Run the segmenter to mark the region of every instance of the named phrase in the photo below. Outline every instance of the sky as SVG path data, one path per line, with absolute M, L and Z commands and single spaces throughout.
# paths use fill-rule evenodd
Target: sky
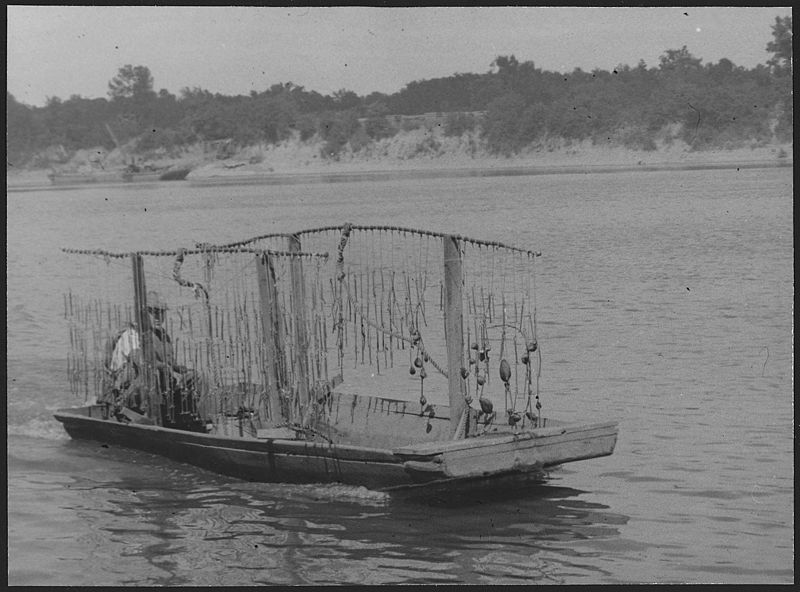
M 655 67 L 665 50 L 685 47 L 706 64 L 725 58 L 748 69 L 766 61 L 775 17 L 791 15 L 790 7 L 650 7 L 628 8 L 592 7 L 410 7 L 402 8 L 334 7 L 325 8 L 138 6 L 7 6 L 7 89 L 19 102 L 42 107 L 48 97 L 107 97 L 108 83 L 125 64 L 148 66 L 154 78 L 154 88 L 178 94 L 183 87 L 198 87 L 227 95 L 249 94 L 251 90 L 262 91 L 279 82 L 290 82 L 327 95 L 344 88 L 363 96 L 372 92 L 395 93 L 411 81 L 450 76 L 456 73 L 486 73 L 497 55 L 515 55 L 520 62 L 532 60 L 537 68 L 553 71 L 611 69 L 623 63 L 635 67 L 641 59 Z

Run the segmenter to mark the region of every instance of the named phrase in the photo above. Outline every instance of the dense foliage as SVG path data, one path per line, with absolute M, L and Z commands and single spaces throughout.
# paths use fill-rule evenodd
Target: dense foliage
M 171 151 L 199 141 L 223 141 L 240 146 L 258 143 L 277 143 L 297 135 L 304 141 L 316 136 L 323 142 L 323 157 L 336 158 L 348 142 L 354 149 L 413 125 L 413 114 L 444 113 L 444 134 L 459 135 L 478 128 L 489 150 L 508 155 L 549 138 L 613 142 L 639 149 L 656 149 L 656 143 L 681 139 L 695 149 L 738 146 L 745 143 L 792 140 L 792 17 L 777 17 L 767 49 L 773 56 L 767 63 L 748 70 L 724 58 L 714 65 L 694 56 L 685 48 L 666 50 L 657 67 L 620 65 L 612 71 L 558 73 L 537 69 L 532 61 L 519 62 L 515 56 L 498 56 L 485 74 L 455 74 L 449 77 L 411 82 L 396 94 L 373 93 L 362 98 L 347 89 L 325 96 L 288 82 L 248 96 L 225 96 L 197 88 L 184 88 L 177 97 L 166 90 L 154 91 L 153 78 L 147 66 L 124 65 L 109 83 L 109 98 L 90 99 L 72 95 L 67 101 L 51 96 L 44 107 L 26 107 L 7 92 L 7 163 L 52 163 L 55 145 L 64 157 L 77 149 L 134 142 L 138 151 L 160 149 Z

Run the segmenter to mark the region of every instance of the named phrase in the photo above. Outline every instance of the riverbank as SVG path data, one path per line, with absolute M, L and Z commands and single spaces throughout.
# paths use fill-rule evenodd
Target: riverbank
M 460 137 L 446 137 L 434 130 L 417 129 L 368 144 L 355 151 L 348 144 L 333 158 L 322 158 L 322 142 L 301 142 L 295 139 L 275 145 L 257 145 L 244 148 L 230 158 L 220 160 L 201 145 L 192 146 L 176 156 L 153 154 L 140 157 L 157 166 L 188 167 L 192 169 L 187 178 L 191 184 L 205 184 L 247 182 L 290 182 L 344 180 L 364 177 L 374 179 L 414 176 L 483 176 L 509 174 L 543 174 L 692 169 L 705 168 L 745 168 L 794 165 L 792 144 L 777 144 L 714 150 L 694 151 L 678 140 L 653 151 L 635 150 L 616 145 L 597 145 L 590 142 L 570 143 L 559 140 L 534 146 L 520 154 L 509 157 L 490 155 L 475 135 L 466 134 Z M 48 168 L 7 172 L 7 188 L 50 185 Z M 83 155 L 78 154 L 65 166 L 74 170 L 87 169 L 88 163 L 80 161 Z M 113 152 L 108 155 L 108 161 L 114 162 Z

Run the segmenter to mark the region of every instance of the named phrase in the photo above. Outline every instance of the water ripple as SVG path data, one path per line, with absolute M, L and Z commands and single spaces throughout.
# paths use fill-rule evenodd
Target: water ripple
M 7 209 L 7 440 L 9 583 L 37 585 L 148 585 L 481 584 L 681 582 L 788 583 L 793 581 L 794 468 L 793 383 L 793 183 L 790 169 L 663 172 L 625 174 L 401 180 L 355 183 L 225 187 L 223 198 L 219 189 L 159 185 L 144 191 L 115 188 L 9 193 Z M 620 434 L 615 455 L 553 470 L 545 484 L 482 495 L 409 500 L 342 485 L 279 485 L 238 482 L 148 454 L 67 440 L 50 412 L 79 401 L 67 388 L 64 354 L 69 337 L 63 325 L 61 292 L 83 270 L 76 260 L 65 261 L 60 247 L 170 248 L 202 241 L 223 243 L 268 232 L 327 224 L 333 220 L 417 226 L 531 246 L 543 252 L 537 273 L 539 331 L 544 359 L 540 394 L 546 415 L 572 421 L 619 420 Z

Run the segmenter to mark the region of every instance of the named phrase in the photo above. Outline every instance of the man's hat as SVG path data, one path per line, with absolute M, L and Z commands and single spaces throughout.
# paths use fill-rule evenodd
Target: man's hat
M 162 310 L 166 310 L 167 306 L 166 302 L 158 292 L 154 291 L 149 291 L 147 295 L 147 307 L 150 308 Z

